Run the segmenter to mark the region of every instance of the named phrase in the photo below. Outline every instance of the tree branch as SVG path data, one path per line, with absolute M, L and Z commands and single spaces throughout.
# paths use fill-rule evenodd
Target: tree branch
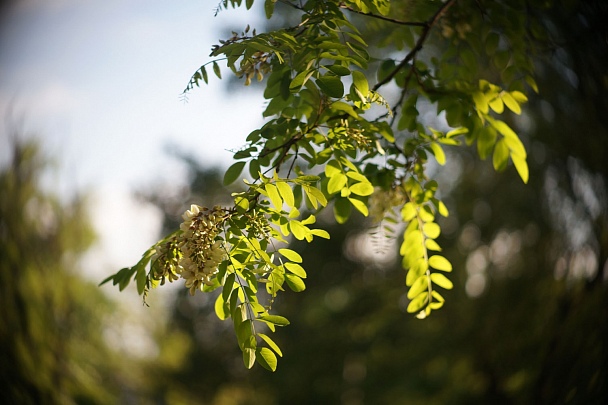
M 375 92 L 381 87 L 391 81 L 399 71 L 405 67 L 417 54 L 422 48 L 432 28 L 448 9 L 450 7 L 457 1 L 455 0 L 447 0 L 428 21 L 424 23 L 424 28 L 414 47 L 406 56 L 403 60 L 389 75 L 379 82 L 372 88 Z
M 340 4 L 339 7 L 354 13 L 362 15 L 369 17 L 374 18 L 393 23 L 400 25 L 411 26 L 415 26 L 426 27 L 427 22 L 414 22 L 402 21 L 387 17 L 371 13 L 361 12 L 363 11 L 356 10 L 343 4 Z

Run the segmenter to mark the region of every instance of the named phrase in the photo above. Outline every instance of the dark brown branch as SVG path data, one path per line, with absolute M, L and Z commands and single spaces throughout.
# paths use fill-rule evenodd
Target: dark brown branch
M 417 54 L 422 48 L 432 28 L 448 9 L 448 8 L 454 4 L 456 0 L 449 0 L 444 3 L 430 19 L 424 24 L 424 28 L 414 47 L 406 56 L 402 61 L 389 75 L 379 82 L 372 88 L 375 92 L 381 87 L 391 81 L 399 71 L 405 67 L 408 63 L 414 59 Z
M 363 11 L 356 10 L 341 3 L 339 7 L 354 13 L 369 17 L 378 19 L 396 24 L 400 25 L 409 26 L 415 26 L 426 27 L 427 22 L 414 22 L 402 21 L 387 17 L 371 13 L 361 12 Z

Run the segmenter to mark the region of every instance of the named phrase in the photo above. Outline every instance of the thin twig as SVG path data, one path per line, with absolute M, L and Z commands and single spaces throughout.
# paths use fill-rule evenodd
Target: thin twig
M 447 10 L 450 6 L 454 4 L 456 0 L 449 0 L 444 3 L 430 19 L 425 23 L 424 28 L 414 47 L 406 56 L 402 61 L 389 75 L 379 82 L 372 88 L 375 92 L 381 87 L 391 81 L 399 71 L 405 67 L 417 54 L 422 48 L 429 34 L 431 29 Z
M 416 22 L 402 21 L 387 17 L 371 13 L 361 12 L 363 11 L 356 10 L 343 4 L 342 3 L 339 7 L 354 13 L 369 17 L 374 18 L 393 23 L 400 25 L 409 26 L 413 26 L 426 27 L 428 22 Z

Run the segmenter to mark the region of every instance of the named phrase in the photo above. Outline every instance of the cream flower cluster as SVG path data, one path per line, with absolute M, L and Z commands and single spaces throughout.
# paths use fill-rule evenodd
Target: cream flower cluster
M 405 203 L 405 195 L 401 187 L 392 188 L 388 190 L 384 190 L 379 187 L 375 187 L 374 192 L 369 200 L 370 208 L 370 216 L 375 223 L 382 221 L 385 217 L 394 207 L 401 206 Z
M 226 257 L 224 242 L 216 237 L 222 232 L 222 225 L 227 216 L 227 212 L 219 206 L 210 209 L 196 205 L 192 205 L 182 216 L 184 221 L 180 226 L 182 233 L 174 240 L 158 245 L 153 260 L 154 277 L 157 279 L 173 281 L 180 277 L 185 279 L 185 285 L 189 290 L 192 296 L 197 289 L 202 289 L 203 285 L 211 285 L 213 277 L 218 271 L 218 266 Z

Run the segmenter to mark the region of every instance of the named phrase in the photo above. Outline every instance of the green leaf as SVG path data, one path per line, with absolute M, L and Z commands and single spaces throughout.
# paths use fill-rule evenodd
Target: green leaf
M 224 176 L 224 177 L 223 181 L 224 185 L 229 185 L 231 184 L 238 178 L 242 171 L 246 163 L 245 161 L 241 161 L 235 163 L 229 167 Z
M 221 71 L 219 65 L 214 60 L 213 65 L 213 70 L 217 77 L 220 79 L 222 78 L 221 75 Z
M 293 262 L 300 263 L 302 263 L 302 258 L 299 253 L 296 252 L 290 249 L 284 248 L 280 248 L 282 249 L 278 249 L 278 252 L 289 260 Z
M 258 336 L 266 342 L 270 348 L 274 350 L 278 355 L 282 357 L 283 356 L 282 352 L 277 344 L 268 336 L 262 333 L 258 333 L 257 336 Z
M 357 183 L 349 187 L 350 191 L 354 194 L 361 196 L 368 196 L 372 194 L 374 190 L 374 188 L 372 184 L 367 181 L 363 182 Z
M 473 99 L 476 109 L 485 114 L 489 113 L 488 102 L 483 92 L 478 91 L 472 94 Z
M 450 262 L 444 257 L 439 255 L 434 255 L 429 258 L 428 262 L 430 267 L 434 268 L 437 270 L 449 272 L 452 271 L 452 266 Z
M 302 72 L 301 72 L 297 75 L 294 78 L 290 83 L 289 88 L 292 93 L 294 92 L 298 92 L 306 82 L 311 77 L 314 72 L 315 71 L 310 70 L 306 70 Z
M 351 214 L 352 210 L 352 206 L 346 198 L 339 197 L 335 200 L 334 205 L 334 215 L 336 220 L 339 224 L 343 224 L 347 221 Z
M 344 188 L 347 183 L 347 177 L 341 172 L 337 172 L 339 173 L 335 173 L 332 177 L 331 176 L 328 183 L 327 188 L 328 193 L 333 194 L 337 193 L 338 192 Z
M 350 69 L 344 66 L 335 64 L 333 65 L 323 65 L 323 68 L 324 67 L 333 73 L 339 76 L 346 76 L 351 74 L 351 73 Z
M 276 187 L 277 187 L 281 197 L 290 208 L 295 208 L 295 201 L 293 191 L 289 184 L 280 181 L 276 183 Z
M 304 281 L 299 277 L 295 275 L 291 274 L 285 274 L 286 279 L 285 280 L 288 286 L 291 290 L 295 292 L 299 292 L 304 291 L 306 287 Z
M 358 90 L 362 93 L 365 98 L 369 95 L 369 85 L 366 77 L 362 72 L 358 71 L 352 71 L 353 83 Z
M 327 206 L 327 200 L 325 196 L 320 190 L 315 187 L 310 186 L 305 188 L 307 195 L 314 197 L 318 202 L 320 204 L 323 206 Z
M 440 234 L 441 230 L 439 225 L 436 223 L 432 222 L 428 222 L 423 225 L 423 231 L 426 236 L 432 239 L 436 239 Z
M 233 290 L 236 276 L 235 273 L 230 273 L 226 278 L 226 280 L 222 290 L 222 294 L 223 300 L 227 302 Z
M 441 251 L 442 249 L 438 243 L 435 240 L 431 239 L 426 239 L 425 242 L 425 246 L 428 250 L 437 251 Z
M 288 262 L 289 263 L 285 263 L 285 268 L 289 271 L 301 278 L 306 278 L 307 276 L 306 272 L 302 266 L 296 263 Z
M 142 295 L 145 289 L 146 282 L 146 278 L 145 265 L 138 265 L 140 264 L 136 265 L 137 270 L 135 275 L 135 279 L 137 284 L 137 290 L 139 295 Z
M 504 170 L 507 166 L 509 155 L 509 149 L 504 139 L 497 142 L 494 149 L 493 160 L 493 165 L 496 171 L 500 171 Z
M 529 171 L 525 156 L 523 157 L 519 156 L 521 155 L 511 154 L 511 158 L 519 175 L 524 183 L 525 184 L 527 184 L 529 179 Z
M 403 220 L 406 222 L 408 222 L 415 218 L 417 214 L 417 212 L 415 204 L 411 202 L 407 202 L 403 207 L 401 211 L 401 215 Z
M 440 273 L 434 273 L 430 275 L 432 282 L 437 285 L 448 290 L 452 289 L 453 288 L 453 284 L 447 277 Z
M 355 208 L 362 214 L 367 217 L 369 213 L 367 205 L 362 201 L 352 198 L 349 197 L 348 199 Z
M 490 155 L 493 149 L 496 142 L 498 136 L 496 130 L 492 127 L 483 127 L 479 132 L 477 140 L 477 145 L 478 153 L 481 159 L 484 160 Z
M 286 326 L 290 324 L 290 322 L 284 317 L 276 315 L 263 315 L 258 319 L 268 322 L 277 326 Z
M 308 230 L 305 226 L 300 223 L 302 222 L 295 220 L 293 220 L 289 222 L 289 226 L 291 231 L 296 239 L 301 240 L 303 240 L 306 236 L 308 234 Z
M 430 143 L 430 147 L 437 161 L 440 165 L 445 165 L 446 159 L 445 153 L 439 144 L 435 142 Z
M 257 362 L 264 368 L 268 370 L 273 372 L 276 370 L 278 361 L 276 356 L 270 349 L 266 348 L 257 348 L 256 350 L 257 358 Z
M 330 239 L 330 235 L 326 230 L 320 229 L 313 229 L 309 232 L 313 235 L 326 239 Z
M 222 294 L 219 294 L 215 302 L 214 308 L 216 315 L 220 320 L 224 320 L 230 317 L 231 313 L 230 315 L 229 309 L 224 300 L 222 296 Z
M 516 114 L 521 114 L 521 108 L 519 104 L 511 94 L 505 92 L 502 96 L 502 99 L 504 103 L 510 110 Z
M 504 105 L 503 101 L 500 97 L 496 97 L 489 102 L 489 105 L 492 110 L 498 114 L 502 114 L 504 110 Z
M 412 299 L 424 291 L 428 289 L 428 278 L 426 275 L 422 275 L 415 280 L 407 294 L 407 299 Z
M 253 325 L 251 320 L 248 319 L 237 325 L 236 332 L 238 342 L 241 349 L 248 348 L 255 348 L 255 339 L 253 333 Z
M 267 183 L 264 187 L 268 195 L 271 202 L 274 206 L 279 212 L 282 208 L 283 202 L 277 188 L 274 184 Z
M 250 348 L 245 348 L 243 351 L 243 360 L 244 364 L 247 369 L 251 369 L 255 363 L 256 359 L 256 349 Z
M 344 94 L 344 86 L 342 82 L 338 76 L 333 76 L 327 75 L 318 78 L 316 82 L 319 88 L 326 94 L 331 97 L 336 98 L 342 98 Z
M 428 292 L 423 292 L 414 298 L 409 304 L 407 308 L 407 312 L 412 313 L 418 312 L 426 304 L 429 295 Z

